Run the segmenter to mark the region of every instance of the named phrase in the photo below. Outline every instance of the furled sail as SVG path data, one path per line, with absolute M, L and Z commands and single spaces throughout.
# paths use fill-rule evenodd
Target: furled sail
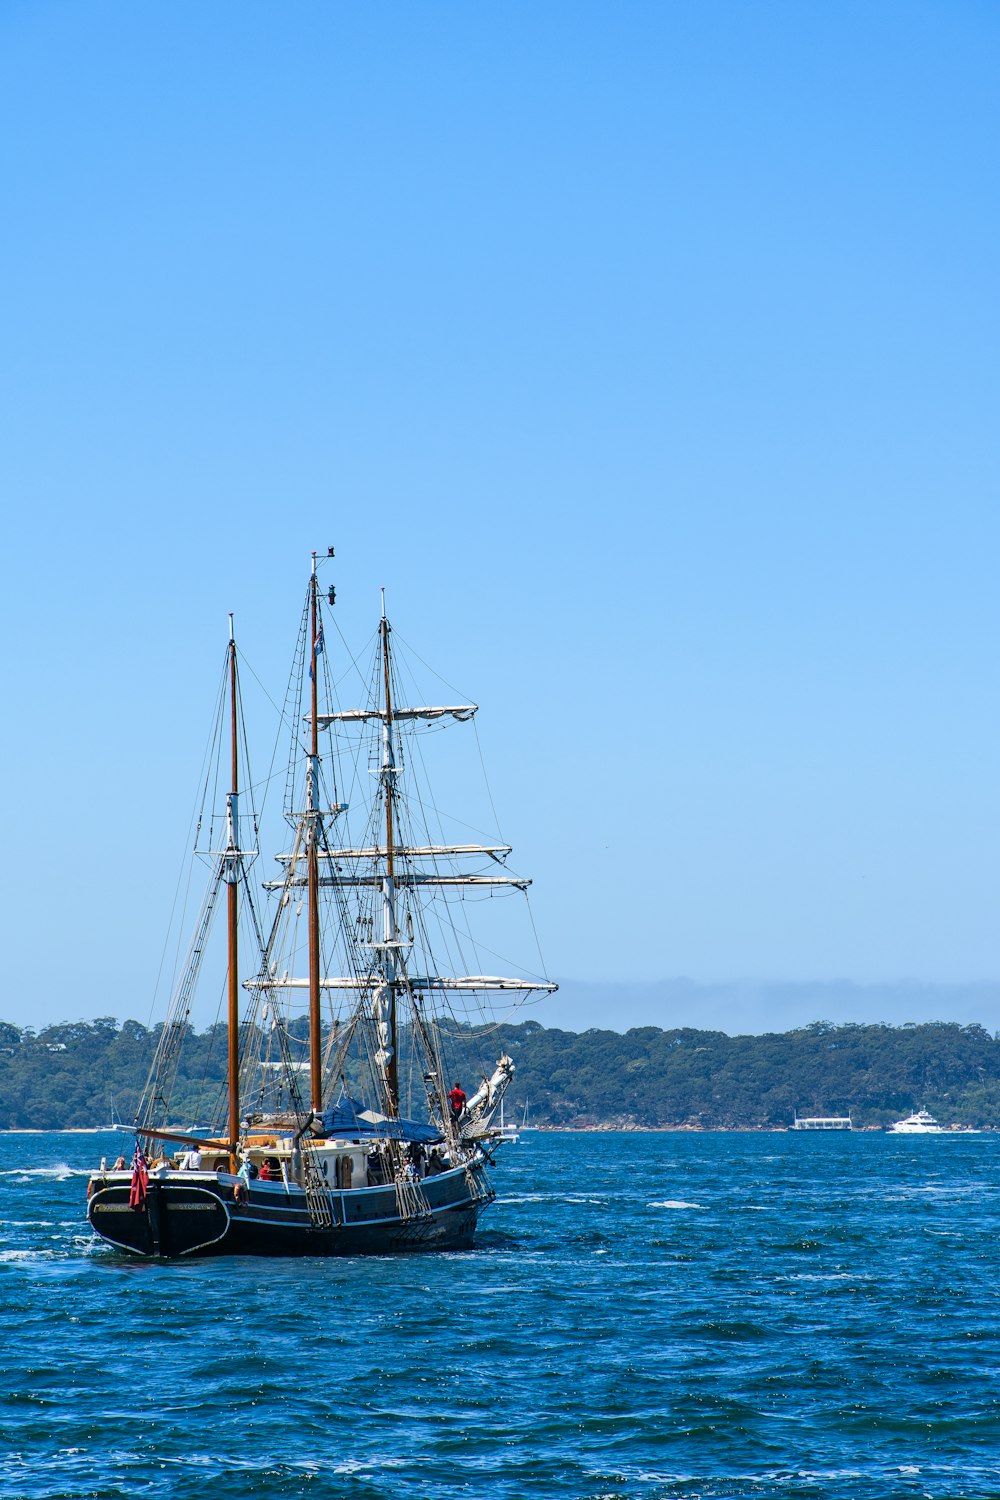
M 434 873 L 397 872 L 393 876 L 396 888 L 414 888 L 420 886 L 440 886 L 513 887 L 524 891 L 531 883 L 530 879 L 512 876 L 456 875 L 441 875 Z M 365 874 L 350 874 L 320 875 L 318 885 L 329 887 L 380 887 L 385 876 L 378 872 Z M 308 876 L 288 876 L 283 880 L 264 883 L 264 890 L 280 890 L 289 887 L 307 887 Z
M 478 704 L 468 704 L 453 706 L 431 706 L 404 708 L 393 707 L 390 716 L 392 722 L 420 720 L 429 721 L 445 717 L 451 717 L 462 722 L 470 720 L 478 710 Z M 386 720 L 385 706 L 373 706 L 368 708 L 317 714 L 317 728 L 322 729 L 329 728 L 333 722 L 355 723 L 371 720 Z M 306 721 L 310 722 L 311 716 L 306 715 Z
M 453 976 L 409 976 L 394 982 L 417 992 L 426 990 L 476 992 L 499 991 L 534 992 L 555 992 L 559 986 L 553 982 L 483 975 Z M 379 989 L 386 982 L 378 975 L 360 976 L 328 976 L 319 978 L 319 988 L 323 990 L 345 989 L 362 991 Z M 256 991 L 307 989 L 310 984 L 308 978 L 288 977 L 258 978 L 245 981 L 245 989 Z
M 483 845 L 479 844 L 447 844 L 419 846 L 399 844 L 393 847 L 393 856 L 398 859 L 448 857 L 468 855 L 508 856 L 512 851 L 511 846 L 506 844 Z M 322 860 L 362 859 L 385 858 L 387 853 L 386 845 L 350 848 L 349 847 L 323 849 L 317 850 L 317 857 Z M 274 857 L 280 863 L 291 863 L 302 856 L 291 853 L 283 853 Z

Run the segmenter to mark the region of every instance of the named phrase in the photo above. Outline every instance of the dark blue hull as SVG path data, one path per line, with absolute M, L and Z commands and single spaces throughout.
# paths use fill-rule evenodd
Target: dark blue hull
M 93 1176 L 88 1187 L 88 1219 L 98 1235 L 119 1249 L 151 1260 L 222 1255 L 305 1256 L 353 1255 L 468 1248 L 473 1242 L 479 1214 L 495 1198 L 480 1161 L 398 1189 L 393 1185 L 307 1195 L 301 1188 L 252 1184 L 249 1189 L 227 1174 L 177 1172 L 150 1179 L 144 1203 L 130 1207 L 130 1177 L 127 1172 Z

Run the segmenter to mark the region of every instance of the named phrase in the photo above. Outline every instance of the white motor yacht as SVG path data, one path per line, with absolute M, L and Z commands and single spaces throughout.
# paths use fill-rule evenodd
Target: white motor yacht
M 888 1127 L 890 1133 L 913 1134 L 945 1133 L 944 1129 L 926 1109 L 922 1108 L 918 1111 L 913 1113 L 903 1120 L 898 1121 Z

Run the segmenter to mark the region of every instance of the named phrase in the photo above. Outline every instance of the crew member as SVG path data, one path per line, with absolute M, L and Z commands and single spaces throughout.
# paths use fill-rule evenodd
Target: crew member
M 467 1096 L 461 1086 L 460 1082 L 456 1080 L 454 1086 L 447 1096 L 453 1122 L 457 1123 L 465 1108 Z

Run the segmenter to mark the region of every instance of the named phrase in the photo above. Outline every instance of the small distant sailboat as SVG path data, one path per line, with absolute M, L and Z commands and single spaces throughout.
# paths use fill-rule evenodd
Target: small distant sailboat
M 110 1101 L 111 1109 L 110 1107 L 111 1123 L 97 1128 L 109 1132 L 126 1132 L 131 1128 L 122 1121 L 118 1114 L 114 1095 L 111 1095 Z
M 505 1123 L 504 1102 L 501 1098 L 498 1127 L 496 1129 L 496 1134 L 498 1139 L 510 1144 L 518 1144 L 520 1140 L 520 1134 L 516 1126 L 510 1126 Z

